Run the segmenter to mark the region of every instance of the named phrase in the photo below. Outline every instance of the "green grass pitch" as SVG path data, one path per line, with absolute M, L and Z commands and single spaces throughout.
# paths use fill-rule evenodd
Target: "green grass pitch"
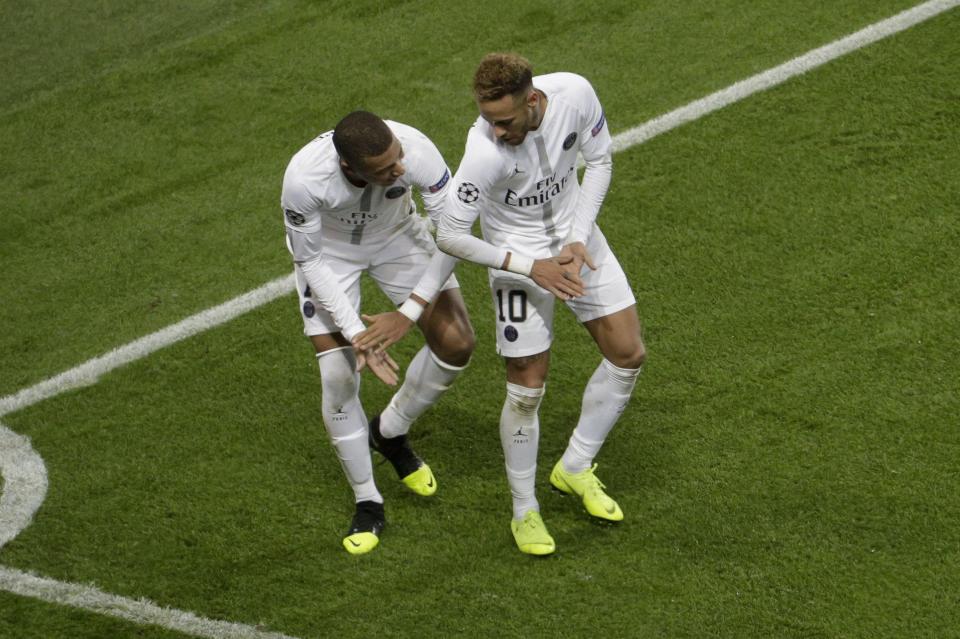
M 599 457 L 601 475 L 627 515 L 621 526 L 595 526 L 572 499 L 548 491 L 546 477 L 576 420 L 582 388 L 600 357 L 585 332 L 562 310 L 541 422 L 539 498 L 559 551 L 543 561 L 523 556 L 514 548 L 497 425 L 504 390 L 502 365 L 494 353 L 491 304 L 481 268 L 457 269 L 479 339 L 474 361 L 444 400 L 414 426 L 413 441 L 437 473 L 441 491 L 429 501 L 406 493 L 386 464 L 375 469 L 390 523 L 379 549 L 357 559 L 338 545 L 353 510 L 348 489 L 319 419 L 319 377 L 291 295 L 104 376 L 99 382 L 2 418 L 7 427 L 30 437 L 49 471 L 50 491 L 30 527 L 0 551 L 0 565 L 303 638 L 333 636 L 942 638 L 960 629 L 960 327 L 960 10 L 954 10 L 615 156 L 613 182 L 599 220 L 635 289 L 650 357 L 631 404 Z M 487 50 L 518 50 L 541 72 L 569 69 L 593 80 L 614 134 L 914 5 L 909 0 L 650 2 L 430 2 L 330 1 L 68 2 L 6 2 L 0 10 L 0 392 L 3 397 L 289 272 L 278 202 L 282 173 L 293 152 L 348 111 L 361 107 L 416 126 L 432 137 L 454 169 L 474 113 L 468 77 Z M 178 633 L 0 592 L 0 637 L 183 637 Z M 363 401 L 371 414 L 386 405 L 391 391 L 365 375 Z M 393 349 L 404 365 L 421 344 L 413 335 Z M 367 309 L 385 309 L 384 296 L 366 286 Z

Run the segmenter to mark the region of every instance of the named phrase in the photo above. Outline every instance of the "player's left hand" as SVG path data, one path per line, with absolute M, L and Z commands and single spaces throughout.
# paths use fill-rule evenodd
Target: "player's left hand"
M 414 324 L 408 317 L 398 311 L 391 311 L 370 316 L 362 313 L 361 317 L 367 325 L 366 329 L 354 337 L 353 344 L 355 348 L 366 351 L 371 350 L 382 351 L 402 339 Z
M 560 257 L 569 256 L 573 258 L 572 261 L 564 265 L 564 271 L 569 274 L 569 278 L 581 285 L 582 281 L 580 277 L 580 273 L 583 265 L 585 264 L 592 270 L 597 270 L 592 257 L 582 242 L 573 242 L 562 247 Z
M 360 372 L 364 367 L 368 368 L 376 377 L 389 386 L 396 386 L 399 378 L 398 376 L 399 366 L 386 351 L 361 350 L 355 349 L 355 355 L 357 363 L 357 371 Z

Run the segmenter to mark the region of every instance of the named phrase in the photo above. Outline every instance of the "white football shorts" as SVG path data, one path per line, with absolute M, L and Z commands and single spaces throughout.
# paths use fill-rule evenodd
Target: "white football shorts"
M 411 219 L 411 224 L 385 241 L 371 244 L 352 245 L 348 243 L 324 240 L 324 260 L 338 279 L 340 285 L 355 309 L 359 312 L 361 300 L 360 276 L 365 271 L 396 306 L 403 303 L 417 284 L 437 247 L 428 229 L 426 219 L 416 216 Z M 294 264 L 294 269 L 301 316 L 304 323 L 304 333 L 308 336 L 334 333 L 341 331 L 329 313 L 325 311 L 313 297 L 305 278 L 299 266 Z M 442 287 L 441 291 L 459 287 L 456 277 L 452 273 Z
M 501 270 L 489 269 L 489 278 L 495 313 L 497 350 L 501 356 L 513 358 L 533 355 L 550 349 L 553 337 L 553 313 L 555 296 L 538 285 L 528 277 Z M 623 270 L 599 228 L 595 227 L 586 247 L 597 267 L 595 271 L 584 265 L 581 271 L 585 292 L 583 296 L 565 302 L 581 323 L 609 315 L 635 304 L 635 298 Z

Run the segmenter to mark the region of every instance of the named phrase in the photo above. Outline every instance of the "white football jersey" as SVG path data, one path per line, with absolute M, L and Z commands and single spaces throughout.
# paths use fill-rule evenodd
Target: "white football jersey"
M 608 177 L 598 197 L 582 198 L 577 175 L 577 155 L 582 153 L 589 170 L 592 163 L 609 162 L 612 144 L 602 107 L 590 83 L 578 74 L 560 72 L 533 77 L 533 86 L 547 95 L 547 104 L 540 127 L 528 133 L 521 145 L 513 146 L 497 140 L 492 125 L 480 116 L 469 131 L 463 159 L 452 181 L 438 239 L 467 232 L 479 215 L 484 240 L 498 249 L 496 257 L 487 249 L 482 256 L 457 250 L 456 255 L 492 266 L 499 265 L 507 251 L 539 259 L 557 255 L 564 244 L 570 241 L 578 211 L 583 219 L 584 235 L 588 235 L 609 182 Z
M 348 181 L 341 169 L 340 159 L 333 144 L 333 131 L 326 132 L 307 144 L 291 159 L 284 176 L 281 203 L 285 218 L 288 248 L 307 282 L 313 297 L 331 316 L 346 338 L 351 339 L 364 328 L 358 310 L 342 287 L 332 267 L 338 262 L 368 267 L 376 262 L 385 245 L 402 233 L 412 236 L 418 235 L 414 226 L 421 224 L 411 193 L 411 186 L 419 190 L 428 214 L 436 225 L 441 213 L 450 178 L 449 170 L 435 145 L 417 129 L 397 122 L 385 121 L 400 143 L 405 174 L 387 187 L 371 184 L 359 188 Z M 456 260 L 435 250 L 429 234 L 424 233 L 424 243 L 434 254 L 412 292 L 428 302 L 436 295 L 452 272 Z
M 293 250 L 296 261 L 305 261 L 316 255 L 309 247 L 320 248 L 320 234 L 327 250 L 347 250 L 353 258 L 364 245 L 373 245 L 389 238 L 402 225 L 409 223 L 409 217 L 415 211 L 410 188 L 415 187 L 421 192 L 428 214 L 435 222 L 440 213 L 450 173 L 441 155 L 433 143 L 417 129 L 397 122 L 385 121 L 399 141 L 403 150 L 402 162 L 407 172 L 388 187 L 371 184 L 359 188 L 348 181 L 340 166 L 340 159 L 333 144 L 333 131 L 321 134 L 293 156 L 285 172 L 281 201 L 287 229 L 296 233 L 313 235 L 313 241 L 305 244 L 294 242 Z M 336 243 L 346 245 L 336 249 Z

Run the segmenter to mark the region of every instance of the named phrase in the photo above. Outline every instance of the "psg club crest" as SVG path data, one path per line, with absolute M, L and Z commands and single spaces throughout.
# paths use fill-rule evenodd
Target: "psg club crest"
M 473 184 L 469 182 L 464 182 L 458 187 L 457 194 L 458 198 L 465 203 L 469 204 L 475 202 L 479 197 L 479 189 Z
M 504 335 L 506 339 L 510 342 L 515 342 L 518 338 L 518 332 L 516 328 L 512 325 L 507 325 L 504 330 Z
M 309 300 L 304 302 L 303 307 L 303 312 L 304 316 L 308 318 L 312 318 L 315 314 L 315 307 L 313 303 Z
M 406 191 L 405 187 L 401 186 L 394 186 L 386 191 L 385 197 L 389 199 L 394 199 L 399 197 L 403 195 Z
M 577 133 L 572 131 L 565 139 L 562 146 L 564 150 L 569 150 L 573 146 L 576 141 L 577 137 Z

